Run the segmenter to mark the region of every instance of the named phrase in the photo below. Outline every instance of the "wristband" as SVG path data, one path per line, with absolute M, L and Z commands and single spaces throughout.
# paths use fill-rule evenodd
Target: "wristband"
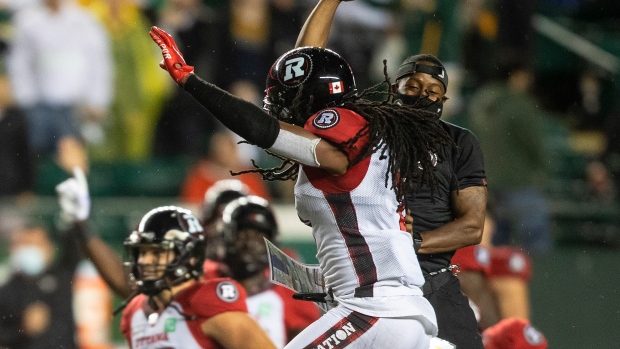
M 320 140 L 320 138 L 310 139 L 281 129 L 273 145 L 268 150 L 287 158 L 294 160 L 299 163 L 310 166 L 319 167 L 320 165 L 317 159 L 316 152 L 316 147 Z

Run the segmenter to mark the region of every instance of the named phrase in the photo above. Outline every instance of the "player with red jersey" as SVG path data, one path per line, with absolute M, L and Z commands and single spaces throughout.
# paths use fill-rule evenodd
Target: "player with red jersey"
M 472 245 L 458 249 L 452 257 L 451 264 L 457 266 L 453 271 L 459 279 L 463 293 L 467 295 L 473 305 L 472 307 L 478 314 L 477 318 L 481 331 L 495 324 L 501 319 L 493 291 L 487 278 L 490 272 L 491 262 L 489 249 L 481 245 Z
M 529 293 L 529 283 L 532 273 L 532 267 L 531 258 L 518 248 L 513 246 L 492 246 L 491 241 L 495 226 L 492 214 L 487 212 L 484 227 L 483 239 L 480 245 L 471 246 L 457 250 L 451 261 L 454 265 L 459 263 L 461 272 L 459 276 L 464 291 L 485 314 L 482 308 L 487 309 L 486 313 L 493 318 L 497 318 L 497 321 L 483 321 L 482 326 L 484 328 L 495 323 L 501 319 L 512 318 L 529 319 L 530 314 Z M 483 296 L 487 291 L 482 292 L 484 284 L 488 284 L 493 294 L 492 298 Z M 484 277 L 484 282 L 480 279 Z
M 516 318 L 508 318 L 502 320 L 495 325 L 487 329 L 483 333 L 484 349 L 548 349 L 548 342 L 543 333 L 530 324 L 528 320 Z
M 224 278 L 200 281 L 205 253 L 205 239 L 201 223 L 188 210 L 173 206 L 158 207 L 148 212 L 141 220 L 138 226 L 124 242 L 129 260 L 124 264 L 130 268 L 131 280 L 127 280 L 123 265 L 115 251 L 99 238 L 93 235 L 86 222 L 90 213 L 90 199 L 87 182 L 83 171 L 76 169 L 73 176 L 57 186 L 62 213 L 66 220 L 73 223 L 73 231 L 81 247 L 109 286 L 118 294 L 128 299 L 119 310 L 124 308 L 121 323 L 121 331 L 125 336 L 131 348 L 214 348 L 239 349 L 247 347 L 247 343 L 254 343 L 261 348 L 275 348 L 266 334 L 247 313 L 246 296 L 242 287 L 232 279 Z
M 172 37 L 161 29 L 153 27 L 150 34 L 161 50 L 164 59 L 161 65 L 171 77 L 226 126 L 249 142 L 280 156 L 284 161 L 280 168 L 256 170 L 267 180 L 299 178 L 295 188 L 296 206 L 299 217 L 312 227 L 327 293 L 339 303 L 292 340 L 285 348 L 371 348 L 376 346 L 398 348 L 428 348 L 430 339 L 437 331 L 434 311 L 419 289 L 424 281 L 414 250 L 412 237 L 404 230 L 403 204 L 405 193 L 414 191 L 421 183 L 436 184 L 433 169 L 438 159 L 430 156 L 436 149 L 453 144 L 433 113 L 408 106 L 362 100 L 356 93 L 354 78 L 347 62 L 334 52 L 326 49 L 304 47 L 289 51 L 279 58 L 269 72 L 264 111 L 197 77 L 183 59 Z
M 225 278 L 200 281 L 205 248 L 202 224 L 187 210 L 172 206 L 154 208 L 144 216 L 137 227 L 125 241 L 131 274 L 137 285 L 135 295 L 124 310 L 121 321 L 121 330 L 132 348 L 245 348 L 249 342 L 261 348 L 273 348 L 273 344 L 259 326 L 248 316 L 244 290 L 234 280 Z

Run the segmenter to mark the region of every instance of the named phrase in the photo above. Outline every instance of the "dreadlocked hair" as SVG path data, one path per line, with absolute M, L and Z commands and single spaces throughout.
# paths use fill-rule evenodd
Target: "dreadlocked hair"
M 384 81 L 368 88 L 359 94 L 351 93 L 344 97 L 340 107 L 354 111 L 369 122 L 352 138 L 336 145 L 342 150 L 354 145 L 361 137 L 368 137 L 368 140 L 357 156 L 350 162 L 349 168 L 375 152 L 380 151 L 380 158 L 389 160 L 385 180 L 385 186 L 394 189 L 398 201 L 403 202 L 407 193 L 416 191 L 425 184 L 431 188 L 431 196 L 435 192 L 437 181 L 433 170 L 438 159 L 432 155 L 439 153 L 446 147 L 455 147 L 454 142 L 442 126 L 437 114 L 421 109 L 422 105 L 402 105 L 394 102 L 395 94 L 389 90 L 390 82 L 387 72 L 386 62 L 384 59 Z M 252 160 L 253 169 L 230 174 L 236 175 L 246 173 L 259 173 L 265 181 L 296 179 L 299 169 L 298 163 L 264 150 L 269 154 L 282 160 L 281 166 L 270 168 L 261 168 Z M 301 88 L 292 102 L 289 111 L 289 122 L 296 124 L 307 119 L 309 102 L 301 99 Z M 367 99 L 374 96 L 385 96 L 381 102 Z

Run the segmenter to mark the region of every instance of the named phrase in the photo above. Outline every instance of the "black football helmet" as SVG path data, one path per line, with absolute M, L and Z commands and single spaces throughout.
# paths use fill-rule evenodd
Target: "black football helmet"
M 253 276 L 261 272 L 268 267 L 268 257 L 263 237 L 275 243 L 278 233 L 278 228 L 275 216 L 267 201 L 257 196 L 247 196 L 235 200 L 228 204 L 224 210 L 218 229 L 223 237 L 225 249 L 224 263 L 230 268 L 233 278 L 243 280 Z
M 162 206 L 149 211 L 141 220 L 137 228 L 125 239 L 126 259 L 125 265 L 130 268 L 130 276 L 135 280 L 138 287 L 138 292 L 151 296 L 155 295 L 164 290 L 188 280 L 200 278 L 205 252 L 205 238 L 203 232 L 203 227 L 199 220 L 188 210 L 174 206 Z M 141 248 L 152 248 L 160 253 L 172 253 L 171 261 L 163 265 L 156 263 L 152 265 L 144 265 L 139 262 Z
M 225 205 L 233 200 L 250 194 L 250 190 L 248 186 L 242 182 L 236 179 L 226 179 L 215 182 L 206 192 L 202 206 L 202 219 L 205 224 L 219 217 Z
M 279 120 L 302 126 L 311 115 L 322 109 L 338 106 L 345 95 L 356 92 L 355 80 L 349 64 L 337 53 L 329 49 L 314 47 L 300 47 L 287 52 L 274 63 L 269 72 L 266 84 L 266 95 L 264 99 L 264 109 Z M 295 105 L 300 107 L 293 106 L 293 101 L 297 98 Z

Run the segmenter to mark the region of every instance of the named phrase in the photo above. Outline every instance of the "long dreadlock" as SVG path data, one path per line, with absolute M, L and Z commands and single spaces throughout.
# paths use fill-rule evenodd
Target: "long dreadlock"
M 340 107 L 354 111 L 368 121 L 367 125 L 363 128 L 351 139 L 335 145 L 344 150 L 363 137 L 368 137 L 368 141 L 354 159 L 350 162 L 349 168 L 377 151 L 381 151 L 381 158 L 387 158 L 388 166 L 385 178 L 385 185 L 394 188 L 398 202 L 403 202 L 406 194 L 415 191 L 425 184 L 431 188 L 431 194 L 434 194 L 437 182 L 433 169 L 437 160 L 433 155 L 440 152 L 445 146 L 455 147 L 454 143 L 441 124 L 437 114 L 421 109 L 419 105 L 402 105 L 393 102 L 395 95 L 389 88 L 390 84 L 385 60 L 384 63 L 384 81 L 369 88 L 358 94 L 351 93 L 344 97 Z M 261 168 L 252 160 L 254 169 L 233 173 L 235 175 L 246 173 L 259 173 L 265 181 L 296 179 L 299 169 L 298 163 L 267 151 L 270 154 L 282 160 L 281 166 L 270 168 Z M 312 104 L 301 98 L 302 94 L 300 88 L 289 109 L 290 123 L 303 124 L 309 114 L 306 106 Z M 382 95 L 386 97 L 383 101 L 373 101 L 366 98 L 374 95 Z M 387 84 L 387 91 L 380 89 Z M 393 183 L 388 183 L 391 176 Z

